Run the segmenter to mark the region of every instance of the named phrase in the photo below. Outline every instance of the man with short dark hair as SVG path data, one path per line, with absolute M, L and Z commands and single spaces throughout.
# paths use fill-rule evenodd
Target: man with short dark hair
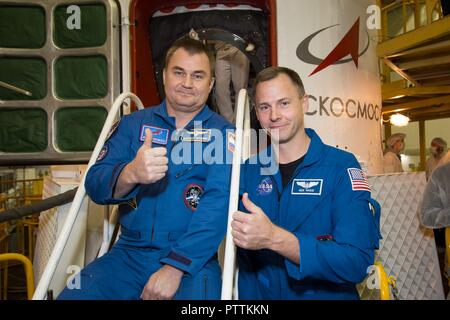
M 259 72 L 255 82 L 255 106 L 258 119 L 271 138 L 272 146 L 262 152 L 268 152 L 272 160 L 279 164 L 279 170 L 273 173 L 260 160 L 259 155 L 249 159 L 243 167 L 241 175 L 241 191 L 243 195 L 240 211 L 233 213 L 232 230 L 233 241 L 238 247 L 239 279 L 239 299 L 358 299 L 355 285 L 364 279 L 368 268 L 374 261 L 374 250 L 378 248 L 379 238 L 379 206 L 371 197 L 370 189 L 365 174 L 352 154 L 324 144 L 314 130 L 304 128 L 304 115 L 308 107 L 308 99 L 299 76 L 294 70 L 281 67 L 271 67 Z
M 106 142 L 95 165 L 90 168 L 85 183 L 87 192 L 94 201 L 101 204 L 119 204 L 121 233 L 119 240 L 109 252 L 89 265 L 81 271 L 81 288 L 71 290 L 67 288 L 59 295 L 60 299 L 219 299 L 221 287 L 221 274 L 216 253 L 226 231 L 231 166 L 226 164 L 225 157 L 228 153 L 225 142 L 222 138 L 227 136 L 225 131 L 233 127 L 224 118 L 211 111 L 205 103 L 213 86 L 214 62 L 213 57 L 201 42 L 188 38 L 184 38 L 175 42 L 168 51 L 163 76 L 166 98 L 160 105 L 133 113 L 124 117 Z

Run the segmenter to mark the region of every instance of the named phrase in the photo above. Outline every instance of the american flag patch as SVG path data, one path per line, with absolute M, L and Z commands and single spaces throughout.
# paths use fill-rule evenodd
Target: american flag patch
M 366 191 L 371 192 L 371 190 L 368 184 L 368 182 L 367 178 L 365 174 L 361 169 L 353 168 L 348 168 L 347 171 L 348 171 L 352 186 L 352 190 L 355 191 Z

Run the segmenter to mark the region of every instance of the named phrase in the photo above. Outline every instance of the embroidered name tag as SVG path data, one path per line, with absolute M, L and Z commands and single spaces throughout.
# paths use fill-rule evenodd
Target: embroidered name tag
M 179 139 L 182 141 L 187 142 L 209 142 L 211 139 L 211 129 L 195 129 L 193 130 L 182 130 L 180 133 Z
M 291 194 L 296 195 L 321 195 L 323 182 L 323 179 L 295 179 L 292 183 L 292 185 Z
M 157 144 L 166 145 L 168 141 L 169 134 L 169 130 L 167 129 L 146 125 L 142 125 L 140 133 L 140 141 L 145 141 L 145 131 L 146 129 L 150 129 L 152 133 L 152 142 Z

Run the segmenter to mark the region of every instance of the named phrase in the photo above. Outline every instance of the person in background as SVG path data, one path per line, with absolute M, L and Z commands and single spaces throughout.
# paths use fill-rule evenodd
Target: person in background
M 435 229 L 440 228 L 450 227 L 450 162 L 441 165 L 434 170 L 428 182 L 425 190 L 420 212 L 421 221 L 424 226 Z
M 386 142 L 386 148 L 384 153 L 383 160 L 384 173 L 394 173 L 403 172 L 401 161 L 400 152 L 404 150 L 405 146 L 405 141 L 406 135 L 403 133 L 395 133 L 388 138 Z
M 419 212 L 419 217 L 422 225 L 426 227 L 434 229 L 434 234 L 441 271 L 444 290 L 448 294 L 447 299 L 450 297 L 448 282 L 450 267 L 447 263 L 448 259 L 446 255 L 445 228 L 450 227 L 450 150 L 447 155 L 442 160 L 442 162 L 432 173 L 425 189 Z
M 245 54 L 237 48 L 227 43 L 220 41 L 214 41 L 214 46 L 216 54 L 215 79 L 216 79 L 215 90 L 214 89 L 216 102 L 221 115 L 225 117 L 230 122 L 234 123 L 235 119 L 235 111 L 232 104 L 231 97 L 230 84 L 233 86 L 235 99 L 236 101 L 239 91 L 242 89 L 246 89 L 248 84 L 250 63 L 249 60 Z
M 426 165 L 426 174 L 427 180 L 429 179 L 432 173 L 437 166 L 439 166 L 442 159 L 446 153 L 447 151 L 447 145 L 446 141 L 439 137 L 435 137 L 431 142 L 430 151 L 430 155 L 427 160 Z

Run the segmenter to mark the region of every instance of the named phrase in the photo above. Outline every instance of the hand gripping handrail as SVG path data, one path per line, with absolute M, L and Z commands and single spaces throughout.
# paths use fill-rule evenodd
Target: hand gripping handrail
M 33 296 L 33 300 L 42 300 L 46 298 L 47 291 L 68 240 L 74 224 L 78 215 L 79 210 L 83 201 L 86 191 L 84 186 L 86 175 L 89 169 L 95 162 L 104 144 L 111 127 L 113 125 L 116 115 L 125 99 L 131 98 L 132 101 L 136 103 L 138 109 L 144 109 L 143 105 L 140 99 L 133 93 L 127 92 L 119 95 L 114 102 L 109 112 L 88 164 L 87 169 L 79 186 L 60 234 L 56 242 L 35 292 Z
M 231 233 L 232 214 L 238 209 L 239 193 L 240 169 L 241 161 L 249 157 L 250 151 L 250 115 L 247 91 L 245 89 L 241 89 L 238 96 L 237 105 L 236 123 L 235 144 L 235 148 L 233 156 L 232 170 L 228 216 L 227 232 L 226 236 L 224 264 L 223 271 L 221 300 L 231 300 L 232 298 L 235 269 L 235 258 L 236 250 Z

